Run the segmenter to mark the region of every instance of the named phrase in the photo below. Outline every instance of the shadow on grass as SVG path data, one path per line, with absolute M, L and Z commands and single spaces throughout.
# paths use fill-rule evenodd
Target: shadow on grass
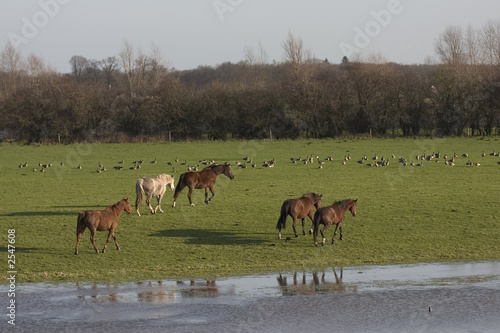
M 39 248 L 35 248 L 21 247 L 16 246 L 15 248 L 15 252 L 34 252 L 39 250 Z M 8 247 L 4 247 L 0 246 L 0 253 L 5 253 L 8 251 Z
M 266 240 L 255 238 L 243 238 L 238 236 L 238 234 L 230 232 L 201 229 L 174 229 L 170 230 L 162 230 L 148 236 L 156 237 L 181 238 L 187 238 L 186 243 L 194 245 L 259 245 L 267 242 Z
M 65 216 L 72 215 L 77 216 L 79 212 L 71 212 L 51 211 L 27 211 L 25 212 L 14 212 L 6 214 L 1 215 L 4 216 Z

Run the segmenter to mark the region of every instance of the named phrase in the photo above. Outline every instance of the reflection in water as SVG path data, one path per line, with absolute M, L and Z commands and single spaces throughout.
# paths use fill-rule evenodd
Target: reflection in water
M 198 297 L 202 298 L 217 297 L 219 292 L 215 280 L 207 280 L 202 282 L 198 282 L 191 280 L 188 288 L 181 288 L 181 292 L 184 297 Z M 182 286 L 186 284 L 182 281 L 177 281 L 177 286 Z
M 23 305 L 19 312 L 19 332 L 47 332 L 74 331 L 76 327 L 86 332 L 107 331 L 134 332 L 216 332 L 221 333 L 242 331 L 266 333 L 271 332 L 330 332 L 334 321 L 335 331 L 378 332 L 497 332 L 500 325 L 500 261 L 494 262 L 351 267 L 261 276 L 250 276 L 216 280 L 150 281 L 122 284 L 20 284 L 17 298 Z M 316 309 L 319 304 L 330 304 L 335 302 L 335 313 L 328 314 L 331 320 L 325 320 L 324 311 L 283 311 L 283 309 Z M 303 295 L 296 297 L 285 297 L 281 295 Z M 51 300 L 49 312 L 47 306 L 47 300 Z
M 175 292 L 171 292 L 164 290 L 159 289 L 161 290 L 143 291 L 138 293 L 138 297 L 139 301 L 157 304 L 166 304 L 175 302 L 177 296 Z
M 330 293 L 342 293 L 346 291 L 346 289 L 343 283 L 343 268 L 340 268 L 340 275 L 338 275 L 334 267 L 332 268 L 335 280 L 335 282 L 330 282 L 325 279 L 326 274 L 325 270 L 322 271 L 320 279 L 319 274 L 316 270 L 312 274 L 310 282 L 309 282 L 305 271 L 302 274 L 302 278 L 300 282 L 297 272 L 294 273 L 293 278 L 293 284 L 288 286 L 287 277 L 280 274 L 277 278 L 277 280 L 283 295 L 310 295 Z M 354 286 L 354 292 L 357 292 L 356 288 Z
M 89 301 L 96 304 L 113 303 L 128 303 L 136 300 L 143 302 L 157 304 L 166 304 L 179 302 L 178 297 L 189 298 L 213 298 L 219 296 L 219 290 L 215 280 L 207 280 L 201 281 L 189 280 L 188 282 L 180 281 L 176 281 L 176 287 L 169 285 L 163 286 L 163 281 L 153 282 L 137 282 L 136 293 L 128 292 L 121 286 L 107 284 L 103 285 L 93 284 L 90 288 L 81 286 L 77 282 L 77 289 L 79 293 L 76 297 L 84 302 Z M 133 296 L 137 294 L 137 299 Z

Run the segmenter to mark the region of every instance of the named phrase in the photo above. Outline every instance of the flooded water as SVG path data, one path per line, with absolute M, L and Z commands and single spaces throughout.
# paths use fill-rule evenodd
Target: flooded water
M 263 276 L 249 276 L 216 280 L 175 281 L 167 280 L 110 285 L 106 284 L 26 284 L 18 286 L 16 322 L 15 330 L 21 332 L 69 331 L 74 332 L 254 332 L 414 332 L 498 332 L 500 325 L 500 262 L 478 262 L 480 263 L 433 264 L 336 268 L 315 272 L 286 272 Z M 10 328 L 5 317 L 0 332 Z

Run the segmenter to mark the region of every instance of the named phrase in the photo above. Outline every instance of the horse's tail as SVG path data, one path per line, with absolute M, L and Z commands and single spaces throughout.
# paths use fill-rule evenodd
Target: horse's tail
M 143 179 L 139 179 L 136 184 L 136 199 L 135 204 L 136 212 L 138 213 L 139 206 L 145 195 L 144 189 L 143 186 Z
M 281 211 L 280 216 L 278 220 L 276 228 L 279 230 L 286 228 L 286 221 L 290 204 L 290 200 L 285 200 L 281 208 Z
M 185 173 L 184 173 L 182 174 L 181 174 L 176 187 L 175 190 L 174 195 L 175 199 L 178 195 L 186 185 L 184 181 L 185 175 Z
M 76 232 L 77 236 L 85 230 L 85 225 L 83 219 L 85 215 L 85 212 L 81 212 L 78 214 L 77 223 L 77 227 Z

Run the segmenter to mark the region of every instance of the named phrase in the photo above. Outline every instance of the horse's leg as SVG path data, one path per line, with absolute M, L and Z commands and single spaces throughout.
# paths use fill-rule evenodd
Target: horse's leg
M 114 229 L 111 235 L 113 237 L 115 244 L 117 248 L 117 250 L 120 250 L 120 248 L 117 242 L 117 240 L 116 236 L 114 232 Z
M 151 201 L 152 196 L 149 192 L 147 195 L 146 202 L 152 214 L 155 214 L 156 212 L 157 211 L 153 209 L 151 205 L 151 204 L 150 200 Z
M 188 196 L 189 202 L 191 206 L 195 206 L 196 205 L 192 202 L 191 198 L 191 195 L 193 192 L 194 187 L 193 189 L 193 187 L 189 187 Z
M 77 232 L 77 240 L 75 250 L 75 255 L 79 254 L 78 253 L 78 247 L 83 234 L 83 232 L 79 232 L 78 234 Z
M 174 194 L 174 201 L 173 199 L 172 207 L 175 207 L 177 197 L 179 196 L 180 192 L 181 191 L 176 191 Z
M 106 243 L 105 243 L 103 248 L 102 253 L 105 253 L 106 249 L 112 234 L 112 229 L 110 229 L 107 237 Z
M 329 228 L 331 224 L 327 223 L 326 223 L 322 229 L 320 229 L 320 230 L 322 237 L 322 247 L 325 244 L 326 240 L 325 235 L 324 237 L 324 232 Z
M 298 235 L 296 231 L 296 229 L 297 217 L 294 215 L 292 215 L 293 220 L 293 224 L 292 224 L 294 232 L 295 237 L 298 237 Z
M 311 220 L 311 229 L 309 230 L 309 234 L 312 234 L 313 233 L 314 223 L 314 213 L 312 212 L 310 212 L 309 215 L 308 215 Z
M 342 227 L 341 225 L 339 228 L 340 233 L 340 237 L 339 240 L 343 240 Z
M 305 228 L 305 218 L 302 218 L 302 223 L 303 235 L 306 235 Z
M 90 229 L 90 233 L 91 233 L 90 239 L 94 248 L 97 253 L 99 253 L 99 251 L 95 243 L 95 239 L 96 229 Z
M 214 196 L 215 195 L 213 186 L 208 186 L 210 187 L 206 188 L 206 197 L 208 194 L 208 189 L 210 190 L 212 194 L 210 198 L 204 202 L 207 204 L 209 204 L 212 199 Z
M 339 226 L 341 231 L 340 223 L 339 223 L 337 224 L 336 225 L 332 239 L 332 244 L 334 244 L 334 239 L 338 230 L 339 230 Z M 342 236 L 340 236 L 340 240 L 342 240 Z M 341 234 L 343 233 L 341 232 L 340 232 Z
M 78 253 L 78 249 L 80 241 L 86 228 L 86 226 L 82 223 L 80 222 L 80 218 L 77 225 L 77 233 L 76 231 L 77 236 L 77 240 L 75 250 L 75 254 L 77 255 Z
M 161 195 L 157 196 L 157 199 L 158 203 L 155 209 L 155 213 L 158 209 L 161 213 L 165 212 L 161 209 L 161 202 L 163 195 L 162 193 Z

